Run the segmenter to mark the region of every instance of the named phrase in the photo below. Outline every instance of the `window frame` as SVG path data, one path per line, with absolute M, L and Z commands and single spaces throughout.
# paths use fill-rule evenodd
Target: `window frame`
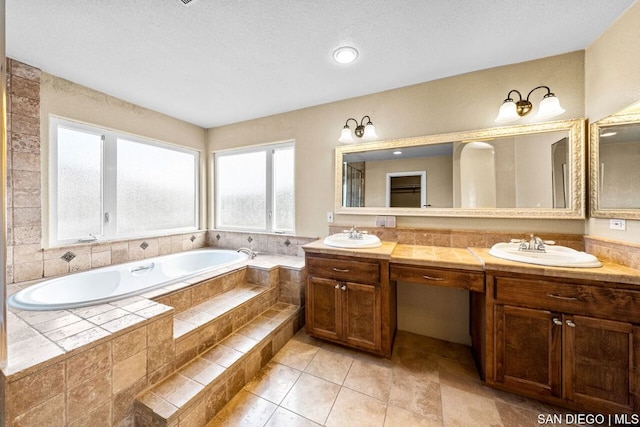
M 198 150 L 102 127 L 55 116 L 50 116 L 49 121 L 50 128 L 49 161 L 49 169 L 48 173 L 49 183 L 49 247 L 55 247 L 78 243 L 83 243 L 86 238 L 88 242 L 93 241 L 92 235 L 79 236 L 65 239 L 58 239 L 58 131 L 60 127 L 71 130 L 101 136 L 102 140 L 101 155 L 102 162 L 101 185 L 101 204 L 102 218 L 101 234 L 95 236 L 98 241 L 106 241 L 123 240 L 181 233 L 200 230 L 200 158 L 201 154 Z M 138 233 L 117 233 L 117 142 L 119 138 L 124 140 L 193 155 L 194 167 L 194 185 L 193 226 L 151 230 Z M 110 221 L 105 221 L 105 216 L 108 212 Z
M 213 178 L 214 228 L 220 230 L 264 233 L 294 235 L 296 226 L 295 207 L 296 203 L 295 196 L 295 140 L 274 143 L 213 152 Z M 266 152 L 266 174 L 265 181 L 266 185 L 265 194 L 266 198 L 265 219 L 267 225 L 265 229 L 222 225 L 219 223 L 221 204 L 219 201 L 219 181 L 220 183 L 218 162 L 220 157 L 251 153 L 256 152 Z M 291 230 L 279 229 L 274 229 L 275 217 L 274 211 L 275 201 L 275 176 L 273 172 L 273 159 L 275 151 L 290 148 L 293 150 L 293 162 L 292 167 L 294 177 L 292 187 L 294 197 L 292 209 L 293 223 L 293 227 Z

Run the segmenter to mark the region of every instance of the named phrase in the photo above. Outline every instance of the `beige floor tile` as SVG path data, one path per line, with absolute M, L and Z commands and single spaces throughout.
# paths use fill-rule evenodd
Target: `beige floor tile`
M 280 404 L 286 395 L 301 375 L 301 371 L 292 368 L 275 362 L 270 362 L 245 386 L 245 390 L 249 391 L 258 396 L 268 400 L 276 404 Z
M 258 341 L 243 335 L 233 334 L 220 343 L 224 346 L 244 353 L 248 352 L 255 347 Z
M 320 424 L 324 423 L 334 403 L 340 389 L 340 386 L 325 380 L 303 373 L 284 399 L 281 405 L 284 408 Z
M 342 384 L 344 381 L 353 361 L 353 358 L 342 354 L 325 350 L 321 347 L 304 371 L 310 374 L 322 378 L 337 384 Z
M 442 405 L 442 409 L 444 424 L 448 427 L 511 427 L 511 426 L 503 424 L 494 400 L 445 385 L 441 385 Z
M 278 353 L 274 356 L 273 361 L 283 364 L 301 371 L 305 370 L 318 351 L 318 347 L 299 341 L 292 339 L 286 343 Z
M 384 427 L 442 427 L 443 425 L 442 418 L 434 415 L 424 417 L 405 409 L 390 404 L 387 409 Z
M 294 413 L 281 407 L 278 407 L 268 422 L 264 427 L 317 427 L 321 425 Z
M 389 367 L 376 365 L 362 361 L 358 359 L 354 359 L 348 374 L 344 382 L 344 386 L 382 401 L 386 402 L 389 397 L 392 381 L 392 369 Z
M 231 426 L 238 427 L 244 426 L 249 427 L 259 427 L 264 426 L 275 411 L 277 406 L 270 402 L 244 390 L 242 390 L 232 398 L 230 402 L 220 411 L 212 421 L 207 424 L 207 427 L 227 427 Z
M 535 411 L 512 405 L 499 401 L 495 401 L 496 406 L 501 419 L 504 426 L 511 427 L 526 427 L 539 425 L 538 419 L 538 415 L 542 414 L 546 415 L 546 412 Z
M 325 425 L 329 427 L 382 427 L 384 424 L 386 409 L 386 403 L 379 400 L 344 387 L 341 390 L 331 411 Z
M 407 371 L 402 369 L 395 369 L 394 366 L 392 384 L 389 397 L 389 404 L 397 406 L 411 411 L 423 416 L 429 416 L 442 417 L 441 393 L 439 382 L 431 381 L 425 377 L 418 375 L 413 375 Z

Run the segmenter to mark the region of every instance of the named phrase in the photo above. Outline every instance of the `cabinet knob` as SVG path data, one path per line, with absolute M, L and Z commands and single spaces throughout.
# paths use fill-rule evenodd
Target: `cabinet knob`
M 342 291 L 345 291 L 346 289 L 346 285 L 343 285 L 341 288 Z
M 570 327 L 575 328 L 576 326 L 576 324 L 571 320 L 566 320 L 566 325 Z
M 557 318 L 553 318 L 552 320 L 555 325 L 561 326 L 563 324 L 561 320 Z
M 338 282 L 335 286 L 335 289 L 339 289 L 340 288 L 340 284 Z

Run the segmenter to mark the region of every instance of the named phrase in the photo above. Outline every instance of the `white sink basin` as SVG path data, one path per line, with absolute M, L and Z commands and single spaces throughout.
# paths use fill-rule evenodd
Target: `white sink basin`
M 324 244 L 329 246 L 343 248 L 374 248 L 379 247 L 383 244 L 377 236 L 369 234 L 363 234 L 361 238 L 355 239 L 349 238 L 349 233 L 338 233 L 329 236 L 324 239 Z
M 545 247 L 546 252 L 529 251 L 522 251 L 518 249 L 520 243 L 497 243 L 490 249 L 489 254 L 496 257 L 513 261 L 540 265 L 564 267 L 600 267 L 601 263 L 595 256 L 566 247 L 561 246 L 549 245 Z

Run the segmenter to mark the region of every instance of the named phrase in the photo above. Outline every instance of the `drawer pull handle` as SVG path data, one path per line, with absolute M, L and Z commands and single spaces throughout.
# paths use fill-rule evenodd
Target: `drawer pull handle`
M 348 269 L 341 269 L 333 267 L 332 269 L 334 272 L 345 273 L 347 273 L 351 271 Z
M 570 327 L 575 328 L 576 326 L 576 325 L 573 321 L 569 320 L 566 320 L 566 325 Z
M 552 298 L 568 301 L 575 301 L 579 299 L 576 297 L 568 297 L 552 294 L 548 294 L 545 296 Z
M 427 275 L 423 275 L 423 278 L 427 280 L 438 281 L 442 281 L 446 279 L 439 277 L 435 277 Z
M 553 318 L 552 320 L 554 324 L 560 326 L 562 325 L 562 321 L 561 320 L 557 318 Z

